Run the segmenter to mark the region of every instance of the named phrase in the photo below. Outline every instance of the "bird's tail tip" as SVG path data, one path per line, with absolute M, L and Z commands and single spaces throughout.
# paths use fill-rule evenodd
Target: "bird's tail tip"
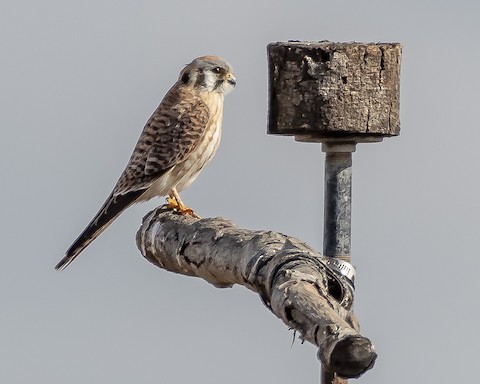
M 55 265 L 54 269 L 57 271 L 61 271 L 63 270 L 74 260 L 75 256 L 72 256 L 67 254 Z

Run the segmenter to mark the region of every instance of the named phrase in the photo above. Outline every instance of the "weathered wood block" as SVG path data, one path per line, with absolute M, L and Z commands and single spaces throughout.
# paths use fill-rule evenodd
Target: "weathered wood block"
M 399 88 L 401 52 L 401 45 L 397 43 L 335 43 L 326 41 L 318 42 L 273 42 L 268 45 L 269 71 L 269 113 L 268 134 L 296 135 L 298 140 L 309 141 L 321 141 L 332 138 L 354 137 L 356 141 L 374 141 L 385 136 L 397 136 L 400 132 L 399 109 Z

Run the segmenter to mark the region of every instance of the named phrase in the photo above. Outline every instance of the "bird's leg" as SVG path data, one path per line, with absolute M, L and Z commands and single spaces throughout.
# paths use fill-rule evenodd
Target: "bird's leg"
M 188 215 L 192 216 L 196 218 L 201 218 L 190 208 L 186 207 L 184 203 L 182 201 L 176 189 L 172 188 L 173 189 L 169 192 L 169 196 L 167 199 L 167 208 L 170 209 L 177 211 L 182 214 Z
M 166 199 L 167 204 L 167 208 L 171 210 L 177 210 L 179 207 L 178 201 L 175 198 L 172 192 L 170 192 L 168 197 Z

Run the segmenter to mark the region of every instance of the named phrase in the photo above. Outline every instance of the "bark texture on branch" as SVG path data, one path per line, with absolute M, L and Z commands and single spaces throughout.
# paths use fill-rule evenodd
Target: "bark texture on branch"
M 327 267 L 323 256 L 300 240 L 273 231 L 256 231 L 238 228 L 231 222 L 222 218 L 212 218 L 198 219 L 177 214 L 160 207 L 146 215 L 137 234 L 137 244 L 143 256 L 153 264 L 166 270 L 184 275 L 200 277 L 217 287 L 230 287 L 238 283 L 259 294 L 267 307 L 288 326 L 298 331 L 303 339 L 319 347 L 318 357 L 327 369 L 345 378 L 358 377 L 373 366 L 376 356 L 373 346 L 369 340 L 358 333 L 358 324 L 352 310 L 353 300 L 353 288 L 347 278 Z

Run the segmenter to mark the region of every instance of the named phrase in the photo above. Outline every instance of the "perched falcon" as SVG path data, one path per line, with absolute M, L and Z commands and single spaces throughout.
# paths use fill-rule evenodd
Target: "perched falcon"
M 234 88 L 236 82 L 231 65 L 221 58 L 213 56 L 204 56 L 195 59 L 182 70 L 177 81 L 165 96 L 156 110 L 147 122 L 143 130 L 127 165 L 109 197 L 96 215 L 67 251 L 63 259 L 56 265 L 55 269 L 63 270 L 128 207 L 137 202 L 148 200 L 156 196 L 169 196 L 167 200 L 169 207 L 183 213 L 195 215 L 192 210 L 185 206 L 178 193 L 188 187 L 195 179 L 204 166 L 211 160 L 217 150 L 220 141 L 224 96 Z

